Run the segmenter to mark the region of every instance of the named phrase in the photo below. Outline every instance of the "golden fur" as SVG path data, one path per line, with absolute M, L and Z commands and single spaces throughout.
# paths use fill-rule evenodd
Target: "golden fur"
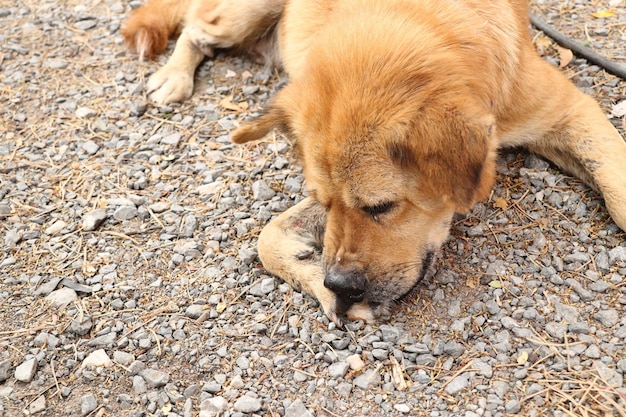
M 171 19 L 163 19 L 161 27 L 155 29 L 155 15 L 177 15 L 183 4 L 187 11 L 181 21 L 182 32 L 170 61 L 149 80 L 148 89 L 153 99 L 161 103 L 184 100 L 192 94 L 194 71 L 205 55 L 212 55 L 212 48 L 259 45 L 276 52 L 291 81 L 274 97 L 263 115 L 231 133 L 236 144 L 259 139 L 276 127 L 295 141 L 311 196 L 277 218 L 264 229 L 259 239 L 259 256 L 268 270 L 317 298 L 328 316 L 339 323 L 343 316 L 372 320 L 387 317 L 391 303 L 405 295 L 423 276 L 434 253 L 446 239 L 454 212 L 463 213 L 488 195 L 494 181 L 497 148 L 523 145 L 578 176 L 603 194 L 609 211 L 620 228 L 626 228 L 626 176 L 622 167 L 626 157 L 626 145 L 595 103 L 535 53 L 528 32 L 528 11 L 526 1 L 452 0 L 192 0 L 186 1 L 152 0 L 132 15 L 124 30 L 127 41 L 146 57 L 162 51 L 162 33 L 173 34 Z

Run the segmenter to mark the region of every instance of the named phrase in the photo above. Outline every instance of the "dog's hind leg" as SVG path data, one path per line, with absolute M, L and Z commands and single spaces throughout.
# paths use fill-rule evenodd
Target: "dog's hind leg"
M 316 201 L 310 198 L 306 198 L 277 217 L 264 227 L 258 239 L 258 249 L 259 257 L 267 270 L 287 282 L 298 291 L 304 291 L 318 300 L 327 316 L 338 325 L 342 324 L 342 319 L 336 315 L 336 295 L 324 286 L 324 271 L 322 257 L 323 238 L 326 222 L 326 212 Z
M 550 115 L 551 125 L 540 139 L 531 141 L 526 144 L 530 150 L 551 160 L 559 166 L 577 176 L 603 195 L 606 206 L 614 221 L 621 229 L 626 231 L 626 144 L 594 100 L 580 91 L 553 68 L 546 64 L 545 78 L 549 86 L 545 86 L 552 96 L 543 103 L 544 108 L 540 110 L 544 115 Z
M 195 70 L 205 56 L 212 57 L 215 48 L 227 48 L 252 46 L 263 39 L 271 35 L 284 6 L 284 0 L 196 0 L 191 2 L 185 17 L 182 31 L 172 55 L 165 66 L 155 73 L 148 81 L 147 88 L 150 98 L 160 104 L 183 101 L 191 96 L 193 92 Z

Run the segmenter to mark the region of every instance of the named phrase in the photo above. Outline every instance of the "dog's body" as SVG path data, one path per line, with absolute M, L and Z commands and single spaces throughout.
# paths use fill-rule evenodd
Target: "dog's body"
M 295 141 L 311 196 L 270 222 L 259 236 L 259 256 L 268 270 L 317 298 L 330 319 L 339 322 L 343 316 L 373 320 L 387 316 L 391 303 L 403 296 L 422 278 L 434 253 L 447 238 L 453 213 L 463 213 L 489 194 L 495 175 L 497 148 L 523 145 L 583 179 L 604 196 L 609 213 L 621 228 L 626 229 L 626 144 L 600 110 L 599 106 L 535 53 L 528 32 L 528 13 L 526 1 L 448 0 L 152 0 L 132 16 L 124 31 L 127 41 L 146 57 L 157 53 L 166 45 L 157 41 L 173 33 L 172 15 L 184 21 L 182 32 L 170 61 L 149 80 L 148 88 L 154 100 L 162 103 L 183 100 L 192 94 L 194 71 L 205 55 L 211 56 L 213 48 L 262 45 L 279 57 L 291 80 L 276 96 L 264 114 L 236 130 L 231 137 L 236 144 L 258 139 L 277 127 Z

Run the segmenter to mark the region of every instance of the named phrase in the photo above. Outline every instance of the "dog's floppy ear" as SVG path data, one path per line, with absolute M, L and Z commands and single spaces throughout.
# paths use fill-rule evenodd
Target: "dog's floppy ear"
M 253 120 L 247 121 L 237 129 L 231 133 L 231 141 L 237 144 L 241 144 L 260 139 L 264 137 L 274 129 L 287 133 L 290 129 L 289 118 L 286 112 L 280 104 L 278 95 L 268 106 L 262 114 Z
M 435 169 L 436 175 L 443 179 L 444 189 L 451 198 L 458 213 L 464 213 L 470 210 L 476 202 L 488 196 L 495 181 L 496 160 L 497 148 L 495 136 L 495 122 L 493 116 L 471 116 L 455 113 L 448 121 L 449 134 L 444 137 L 444 148 L 443 162 L 440 166 L 439 172 Z
M 495 166 L 496 152 L 495 125 L 493 116 L 466 116 L 455 110 L 447 110 L 444 125 L 437 128 L 437 132 L 421 128 L 421 135 L 431 134 L 428 138 L 422 136 L 422 140 L 413 143 L 410 150 L 388 148 L 389 155 L 398 163 L 415 166 L 419 177 L 424 180 L 419 182 L 429 189 L 431 193 L 452 204 L 458 213 L 464 213 L 470 210 L 475 203 L 488 196 L 495 181 Z

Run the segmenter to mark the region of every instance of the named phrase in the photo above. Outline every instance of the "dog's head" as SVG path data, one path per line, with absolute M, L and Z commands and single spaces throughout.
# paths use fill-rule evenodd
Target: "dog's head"
M 413 66 L 411 62 L 373 64 L 379 61 L 372 57 L 333 57 L 321 52 L 315 59 L 316 64 L 305 74 L 298 74 L 277 95 L 264 114 L 236 130 L 232 135 L 233 142 L 242 143 L 260 138 L 276 127 L 293 140 L 303 168 L 309 192 L 328 211 L 324 244 L 325 286 L 335 292 L 337 312 L 355 318 L 376 319 L 387 315 L 392 302 L 407 294 L 426 273 L 435 252 L 447 238 L 454 213 L 468 211 L 477 200 L 487 196 L 494 181 L 496 148 L 494 126 L 488 103 L 482 102 L 463 81 L 439 75 L 438 68 Z

